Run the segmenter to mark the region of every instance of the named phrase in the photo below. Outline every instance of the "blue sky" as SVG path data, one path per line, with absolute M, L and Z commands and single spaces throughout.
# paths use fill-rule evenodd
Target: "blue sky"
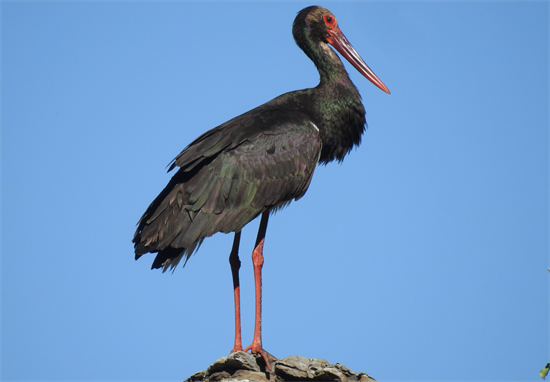
M 342 163 L 318 168 L 307 195 L 270 219 L 264 252 L 264 346 L 275 356 L 299 355 L 337 362 L 381 380 L 539 380 L 538 372 L 549 360 L 549 82 L 549 2 L 402 2 L 319 2 L 334 13 L 350 42 L 393 93 L 384 94 L 347 64 L 349 74 L 363 96 L 369 127 L 360 146 Z M 313 3 L 295 2 L 1 2 L 1 209 L 1 380 L 183 380 L 229 352 L 233 345 L 233 306 L 229 254 L 233 235 L 218 234 L 207 240 L 185 268 L 166 274 L 150 270 L 152 254 L 135 262 L 131 240 L 138 218 L 171 177 L 164 168 L 187 144 L 203 132 L 284 92 L 317 85 L 318 73 L 291 38 L 291 24 L 298 10 Z M 250 343 L 253 331 L 253 282 L 250 256 L 259 220 L 244 228 L 241 244 L 241 271 L 243 342 Z

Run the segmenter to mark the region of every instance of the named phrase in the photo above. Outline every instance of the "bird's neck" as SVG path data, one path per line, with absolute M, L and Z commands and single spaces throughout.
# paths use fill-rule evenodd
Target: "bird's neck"
M 319 162 L 325 164 L 334 160 L 341 162 L 353 147 L 360 144 L 362 135 L 365 129 L 365 112 L 359 92 L 351 81 L 342 62 L 333 50 L 326 44 L 321 43 L 310 56 L 318 69 L 320 76 L 320 81 L 318 86 L 311 90 L 312 101 L 315 112 L 323 146 Z

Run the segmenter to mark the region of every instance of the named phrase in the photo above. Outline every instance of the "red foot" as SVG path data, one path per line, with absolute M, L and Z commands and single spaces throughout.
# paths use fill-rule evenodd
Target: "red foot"
M 272 355 L 266 351 L 260 346 L 262 345 L 258 345 L 253 342 L 251 345 L 244 349 L 245 352 L 249 350 L 250 350 L 252 354 L 260 354 L 263 358 L 269 371 L 273 371 L 270 361 L 275 361 L 277 358 Z

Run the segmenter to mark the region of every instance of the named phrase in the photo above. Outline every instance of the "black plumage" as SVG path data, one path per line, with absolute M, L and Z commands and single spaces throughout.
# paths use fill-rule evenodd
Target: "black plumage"
M 306 192 L 318 160 L 321 143 L 318 130 L 303 113 L 285 109 L 270 102 L 212 129 L 198 138 L 176 157 L 169 169 L 180 167 L 166 187 L 153 202 L 139 221 L 134 241 L 137 259 L 146 252 L 158 252 L 152 268 L 175 267 L 185 254 L 187 260 L 204 238 L 219 232 L 238 232 L 250 221 L 265 211 L 280 208 L 292 200 L 300 198 Z

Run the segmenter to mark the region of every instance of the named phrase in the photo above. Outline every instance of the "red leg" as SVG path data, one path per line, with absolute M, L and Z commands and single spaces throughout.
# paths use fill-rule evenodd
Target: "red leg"
M 233 282 L 234 291 L 235 311 L 235 343 L 231 353 L 243 350 L 242 346 L 241 335 L 240 302 L 240 295 L 239 272 L 240 267 L 241 263 L 238 255 L 238 251 L 240 242 L 241 233 L 240 231 L 235 233 L 233 245 L 230 255 L 229 260 L 231 267 Z
M 272 371 L 270 360 L 275 360 L 276 358 L 263 349 L 261 338 L 261 314 L 262 292 L 262 286 L 261 271 L 264 263 L 263 250 L 264 241 L 268 223 L 269 211 L 265 211 L 262 215 L 255 248 L 252 255 L 254 269 L 255 285 L 255 307 L 256 311 L 255 318 L 255 325 L 253 341 L 251 345 L 244 350 L 251 350 L 251 353 L 257 354 L 261 354 L 265 361 L 268 369 Z

